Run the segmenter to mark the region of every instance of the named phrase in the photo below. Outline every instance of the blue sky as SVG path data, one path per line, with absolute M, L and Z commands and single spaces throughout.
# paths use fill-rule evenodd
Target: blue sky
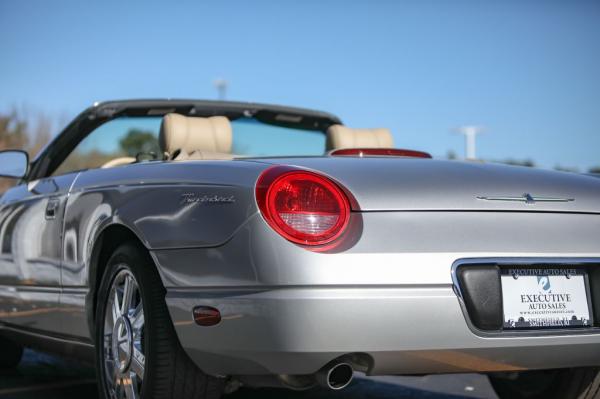
M 543 167 L 566 166 L 584 169 L 600 163 L 600 2 L 596 1 L 316 1 L 180 1 L 159 3 L 147 1 L 107 2 L 1 0 L 0 9 L 0 111 L 24 104 L 52 115 L 74 115 L 96 100 L 147 97 L 216 98 L 213 80 L 222 76 L 230 82 L 228 99 L 288 104 L 326 110 L 338 114 L 346 124 L 357 127 L 391 127 L 398 147 L 426 150 L 440 157 L 450 150 L 463 155 L 463 138 L 450 132 L 451 128 L 466 124 L 485 125 L 488 131 L 478 139 L 478 156 L 485 159 L 530 158 Z

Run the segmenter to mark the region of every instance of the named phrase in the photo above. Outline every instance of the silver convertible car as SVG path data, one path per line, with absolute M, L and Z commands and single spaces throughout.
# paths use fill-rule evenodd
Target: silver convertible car
M 438 373 L 486 373 L 500 398 L 598 398 L 600 393 L 600 179 L 590 176 L 510 166 L 431 159 L 427 153 L 396 148 L 388 129 L 351 129 L 330 113 L 262 104 L 187 100 L 135 100 L 97 103 L 78 116 L 30 163 L 25 152 L 15 150 L 0 152 L 0 174 L 20 180 L 0 198 L 0 368 L 16 367 L 25 346 L 95 361 L 102 398 L 216 398 L 242 387 L 279 386 L 299 390 L 319 385 L 334 390 L 346 388 L 356 371 L 370 375 L 418 375 Z

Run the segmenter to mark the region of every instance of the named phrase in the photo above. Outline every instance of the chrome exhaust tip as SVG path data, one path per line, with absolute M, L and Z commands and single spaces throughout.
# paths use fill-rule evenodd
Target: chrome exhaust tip
M 345 363 L 338 363 L 332 366 L 327 366 L 322 369 L 316 374 L 316 378 L 319 385 L 326 387 L 332 390 L 340 390 L 348 386 L 353 381 L 354 370 L 351 364 Z

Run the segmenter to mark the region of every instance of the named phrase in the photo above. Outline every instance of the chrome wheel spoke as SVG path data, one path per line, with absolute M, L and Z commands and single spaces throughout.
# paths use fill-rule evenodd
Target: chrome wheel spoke
M 141 380 L 143 380 L 144 375 L 145 361 L 145 356 L 136 348 L 134 348 L 134 352 L 132 358 L 131 369 L 134 374 Z
M 128 399 L 136 399 L 140 396 L 137 395 L 137 388 L 138 387 L 134 386 L 132 379 L 128 377 L 125 377 L 123 381 L 123 386 L 125 393 L 125 397 Z
M 121 315 L 128 315 L 132 300 L 135 288 L 135 284 L 131 276 L 127 275 L 125 278 L 125 281 L 123 291 L 123 298 L 121 306 Z
M 115 325 L 117 319 L 121 316 L 121 310 L 119 305 L 119 301 L 118 294 L 117 290 L 115 288 L 114 293 L 113 300 L 111 308 L 112 312 L 112 318 L 113 316 L 112 323 L 111 323 L 114 327 L 114 323 Z
M 144 316 L 143 307 L 141 301 L 140 302 L 134 312 L 130 318 L 132 328 L 134 331 L 134 336 L 138 337 L 137 336 L 141 331 L 141 330 L 144 326 Z
M 119 345 L 119 349 L 124 353 L 127 353 L 127 355 L 130 351 L 129 347 L 128 342 L 127 340 L 123 340 Z

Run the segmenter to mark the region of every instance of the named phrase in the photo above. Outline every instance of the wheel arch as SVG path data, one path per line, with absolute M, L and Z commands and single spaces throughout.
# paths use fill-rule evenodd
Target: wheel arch
M 135 244 L 147 251 L 148 249 L 144 242 L 132 229 L 125 225 L 120 223 L 115 222 L 105 226 L 98 234 L 93 243 L 91 254 L 88 266 L 88 284 L 89 290 L 85 303 L 88 325 L 92 339 L 94 339 L 97 302 L 98 292 L 104 271 L 110 257 L 119 246 L 124 243 L 130 242 Z

